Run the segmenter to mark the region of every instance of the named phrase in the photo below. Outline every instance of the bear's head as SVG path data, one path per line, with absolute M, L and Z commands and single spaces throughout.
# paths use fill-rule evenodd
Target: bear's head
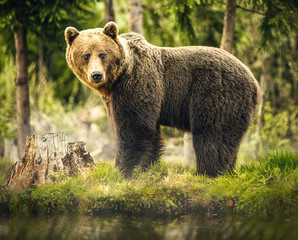
M 114 22 L 110 22 L 105 25 L 103 29 L 98 28 L 86 30 L 79 32 L 75 27 L 67 27 L 65 31 L 65 37 L 67 44 L 66 59 L 69 66 L 75 74 L 83 83 L 96 90 L 102 95 L 109 95 L 114 82 L 115 82 L 121 71 L 121 62 L 124 57 L 124 50 L 118 36 L 118 27 Z

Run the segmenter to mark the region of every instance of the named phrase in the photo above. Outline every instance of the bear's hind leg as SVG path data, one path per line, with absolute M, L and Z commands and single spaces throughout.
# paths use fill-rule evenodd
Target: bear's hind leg
M 211 177 L 214 177 L 218 175 L 229 171 L 234 168 L 237 157 L 237 154 L 240 142 L 235 144 L 231 143 L 231 141 L 227 141 L 224 135 L 217 131 L 213 129 L 209 128 L 210 129 L 199 129 L 193 130 L 193 145 L 195 150 L 197 163 L 197 174 L 205 174 Z

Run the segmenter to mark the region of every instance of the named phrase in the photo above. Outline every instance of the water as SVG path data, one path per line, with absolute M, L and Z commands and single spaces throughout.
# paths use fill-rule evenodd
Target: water
M 44 239 L 50 240 L 69 239 L 73 240 L 80 239 L 93 239 L 116 240 L 120 239 L 131 240 L 167 240 L 218 239 L 252 239 L 250 240 L 265 239 L 271 240 L 278 239 L 297 239 L 298 229 L 297 219 L 286 220 L 279 219 L 262 221 L 258 220 L 236 219 L 232 216 L 222 216 L 203 214 L 198 215 L 189 215 L 180 217 L 170 218 L 130 217 L 122 215 L 118 216 L 94 217 L 83 216 L 79 217 L 69 216 L 63 216 L 47 218 L 43 217 L 25 218 L 0 218 L 0 240 L 13 239 L 18 239 L 22 240 L 33 239 L 43 240 Z

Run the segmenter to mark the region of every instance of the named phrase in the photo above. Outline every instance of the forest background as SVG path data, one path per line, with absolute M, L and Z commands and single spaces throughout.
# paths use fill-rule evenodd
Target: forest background
M 20 135 L 50 132 L 67 132 L 71 141 L 83 140 L 87 142 L 87 148 L 96 160 L 113 159 L 114 146 L 103 105 L 99 96 L 76 79 L 65 61 L 65 50 L 64 29 L 68 26 L 73 26 L 80 30 L 104 26 L 107 21 L 114 20 L 118 25 L 121 34 L 130 31 L 141 32 L 152 45 L 172 47 L 190 45 L 200 45 L 220 47 L 223 40 L 224 19 L 227 19 L 227 3 L 233 3 L 235 19 L 230 51 L 250 68 L 260 84 L 262 92 L 262 99 L 257 116 L 241 147 L 239 161 L 244 161 L 269 151 L 280 149 L 297 152 L 298 146 L 298 19 L 298 3 L 294 0 L 244 0 L 240 1 L 230 0 L 226 1 L 214 0 L 167 0 L 163 1 L 153 0 L 107 0 L 103 1 L 87 0 L 55 0 L 51 1 L 37 0 L 2 0 L 0 6 L 0 157 L 16 159 L 22 157 L 25 138 Z M 169 147 L 167 152 L 169 156 L 183 157 L 183 132 L 165 127 L 163 132 Z M 17 141 L 21 147 L 17 154 Z

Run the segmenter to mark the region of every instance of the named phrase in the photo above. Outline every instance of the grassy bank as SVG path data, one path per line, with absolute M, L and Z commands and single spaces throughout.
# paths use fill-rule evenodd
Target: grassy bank
M 199 210 L 220 212 L 227 211 L 240 216 L 265 218 L 273 216 L 286 217 L 296 216 L 298 203 L 298 153 L 275 153 L 263 157 L 253 163 L 240 166 L 232 173 L 213 179 L 197 175 L 193 169 L 186 168 L 179 163 L 167 163 L 163 161 L 151 167 L 148 171 L 144 172 L 140 169 L 136 170 L 131 180 L 124 179 L 112 164 L 103 162 L 98 164 L 84 175 L 73 178 L 67 178 L 62 175 L 56 177 L 56 182 L 29 189 L 21 194 L 17 194 L 9 191 L 3 186 L 0 190 L 0 207 L 2 214 L 9 215 L 24 214 L 29 216 L 34 215 L 49 215 L 59 213 L 76 213 L 92 215 L 123 213 L 138 215 L 178 215 Z

